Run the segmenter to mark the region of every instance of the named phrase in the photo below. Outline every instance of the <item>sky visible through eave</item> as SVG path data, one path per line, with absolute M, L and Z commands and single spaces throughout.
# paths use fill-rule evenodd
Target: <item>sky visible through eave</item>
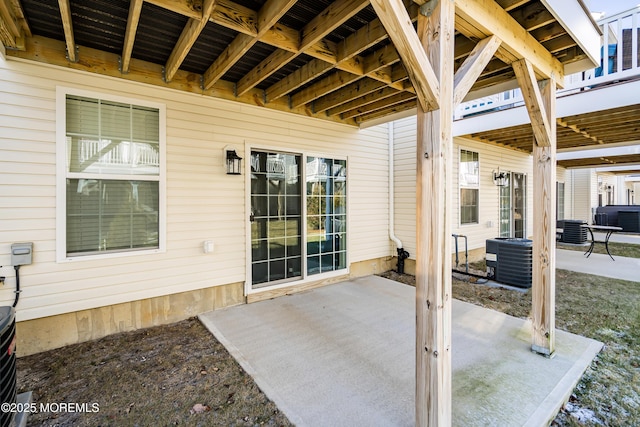
M 606 17 L 609 17 L 616 14 L 630 9 L 640 4 L 640 0 L 584 0 L 585 5 L 587 6 L 592 13 L 604 12 Z

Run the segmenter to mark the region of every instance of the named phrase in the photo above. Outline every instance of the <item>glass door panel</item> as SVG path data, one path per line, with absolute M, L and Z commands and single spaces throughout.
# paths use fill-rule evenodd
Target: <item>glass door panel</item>
M 519 173 L 512 173 L 513 187 L 513 237 L 520 238 L 526 238 L 526 227 L 525 223 L 526 213 L 526 175 Z
M 293 280 L 302 276 L 301 225 L 301 191 L 300 180 L 301 156 L 290 154 L 271 152 L 251 151 L 251 209 L 252 283 L 253 289 L 270 285 L 276 282 Z
M 511 237 L 511 182 L 510 175 L 507 171 L 504 186 L 499 187 L 500 208 L 500 237 Z
M 347 267 L 346 250 L 346 161 L 325 158 L 307 157 L 306 164 L 306 198 L 307 210 L 306 214 L 307 270 L 308 275 L 343 269 Z

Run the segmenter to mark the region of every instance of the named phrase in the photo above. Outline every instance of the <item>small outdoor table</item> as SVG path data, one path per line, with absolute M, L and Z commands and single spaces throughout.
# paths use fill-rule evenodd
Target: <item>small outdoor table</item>
M 608 255 L 615 261 L 609 250 L 608 243 L 611 236 L 614 232 L 623 230 L 622 227 L 613 226 L 591 225 L 586 224 L 582 224 L 581 227 L 588 229 L 591 236 L 591 243 L 589 249 L 583 255 L 587 255 L 587 259 L 590 256 L 594 249 L 595 243 L 603 243 L 605 246 Z M 593 230 L 606 232 L 604 241 L 596 241 L 593 234 Z

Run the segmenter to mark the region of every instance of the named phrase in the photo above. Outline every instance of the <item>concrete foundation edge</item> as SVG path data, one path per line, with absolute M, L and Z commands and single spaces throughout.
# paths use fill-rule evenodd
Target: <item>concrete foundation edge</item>
M 19 322 L 16 324 L 17 356 L 21 357 L 54 349 L 69 345 L 98 339 L 111 334 L 173 323 L 210 311 L 246 303 L 243 281 L 208 288 L 96 308 Z M 351 263 L 348 276 L 340 276 L 340 280 L 384 272 L 392 268 L 391 257 L 383 257 L 374 259 Z M 325 280 L 315 283 L 314 287 L 335 283 L 338 280 Z M 292 284 L 290 294 L 296 290 L 296 286 Z M 301 285 L 299 291 L 306 290 Z

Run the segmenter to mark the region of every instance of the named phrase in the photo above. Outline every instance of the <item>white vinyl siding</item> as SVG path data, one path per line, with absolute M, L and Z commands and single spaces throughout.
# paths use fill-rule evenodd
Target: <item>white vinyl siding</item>
M 468 236 L 469 250 L 485 247 L 486 240 L 499 236 L 499 188 L 493 182 L 492 171 L 499 169 L 519 173 L 524 173 L 527 177 L 527 210 L 526 233 L 529 237 L 533 235 L 532 222 L 533 209 L 532 160 L 531 156 L 521 152 L 461 138 L 454 138 L 452 170 L 453 183 L 451 183 L 452 195 L 451 206 L 452 233 Z M 416 116 L 393 122 L 395 144 L 394 148 L 395 206 L 395 232 L 405 248 L 410 254 L 410 258 L 415 259 L 416 242 L 415 237 L 416 209 Z M 479 219 L 477 224 L 458 226 L 459 210 L 458 175 L 459 177 L 458 154 L 460 149 L 471 150 L 479 153 L 480 160 L 479 179 L 479 198 L 480 202 Z
M 0 291 L 0 302 L 10 304 L 14 297 L 14 271 L 8 268 L 11 242 L 34 242 L 34 263 L 20 270 L 22 292 L 17 316 L 19 321 L 238 282 L 247 280 L 247 228 L 249 213 L 246 209 L 245 176 L 225 175 L 224 146 L 231 146 L 246 161 L 250 156 L 246 149 L 249 145 L 293 151 L 301 150 L 310 155 L 349 159 L 348 243 L 349 263 L 390 256 L 391 252 L 388 230 L 388 164 L 387 127 L 382 126 L 361 130 L 353 127 L 184 92 L 40 64 L 0 59 L 0 241 L 0 275 L 8 277 Z M 58 86 L 97 92 L 113 96 L 166 105 L 166 252 L 139 256 L 56 263 L 56 90 Z M 214 241 L 213 253 L 203 253 L 204 240 Z
M 572 169 L 567 172 L 570 177 L 572 189 L 571 199 L 572 211 L 569 219 L 583 220 L 589 223 L 593 223 L 593 213 L 598 204 L 598 187 L 596 174 L 593 169 Z

